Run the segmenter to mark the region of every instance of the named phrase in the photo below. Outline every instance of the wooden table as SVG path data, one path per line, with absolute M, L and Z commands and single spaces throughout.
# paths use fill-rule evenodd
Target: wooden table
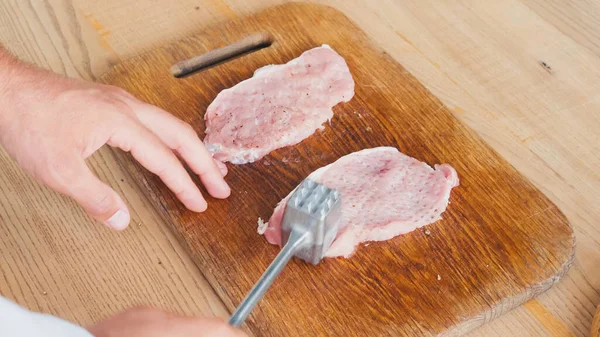
M 341 0 L 321 2 L 337 7 L 362 26 L 367 33 L 439 97 L 464 121 L 544 192 L 562 209 L 574 226 L 578 242 L 576 263 L 570 273 L 551 291 L 473 332 L 472 336 L 588 336 L 596 304 L 600 303 L 600 163 L 600 3 L 583 0 L 436 1 L 432 0 Z M 88 160 L 95 172 L 122 194 L 131 207 L 133 220 L 130 230 L 116 234 L 92 222 L 76 204 L 31 180 L 0 149 L 0 293 L 34 310 L 49 312 L 85 325 L 130 306 L 141 304 L 158 306 L 184 313 L 227 316 L 224 306 L 151 207 L 131 177 L 116 162 L 111 152 L 104 148 Z M 0 41 L 21 58 L 70 76 L 93 80 L 117 61 L 214 24 L 282 2 L 277 0 L 180 0 L 30 1 L 5 0 L 0 2 Z

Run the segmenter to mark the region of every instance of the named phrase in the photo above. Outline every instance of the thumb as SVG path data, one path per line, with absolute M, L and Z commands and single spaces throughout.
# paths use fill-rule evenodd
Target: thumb
M 130 219 L 130 214 L 125 204 L 118 194 L 111 188 L 96 177 L 90 170 L 82 158 L 78 158 L 73 160 L 69 161 L 69 165 L 62 166 L 68 168 L 61 173 L 58 173 L 59 177 L 55 183 L 58 191 L 63 193 L 72 198 L 85 209 L 88 214 L 97 220 L 109 227 L 116 230 L 123 230 L 129 225 Z

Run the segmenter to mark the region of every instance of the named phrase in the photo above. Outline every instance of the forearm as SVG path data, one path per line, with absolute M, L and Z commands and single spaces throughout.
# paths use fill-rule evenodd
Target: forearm
M 0 100 L 3 95 L 6 95 L 6 90 L 7 90 L 13 73 L 19 65 L 19 60 L 11 54 L 0 44 Z
M 3 135 L 7 130 L 16 120 L 18 116 L 18 111 L 15 107 L 28 100 L 27 96 L 36 87 L 43 83 L 44 74 L 43 70 L 20 60 L 14 56 L 0 44 L 0 145 L 3 145 Z M 38 99 L 41 97 L 37 97 L 33 99 Z
M 4 103 L 5 104 L 4 100 L 18 93 L 19 89 L 31 87 L 37 87 L 41 79 L 49 77 L 55 77 L 57 75 L 47 70 L 27 62 L 20 60 L 9 52 L 7 49 L 0 44 L 0 109 Z
M 0 44 L 0 65 L 3 67 L 0 67 L 0 72 L 3 72 L 4 69 L 9 66 L 16 61 L 16 58 L 11 54 L 8 51 L 5 47 Z
M 11 86 L 13 86 L 14 78 L 18 72 L 18 68 L 21 67 L 20 61 L 6 50 L 1 44 L 0 47 L 0 133 L 3 126 L 8 118 L 8 114 L 10 111 L 10 107 L 13 103 L 11 97 Z
M 13 67 L 14 57 L 0 44 L 0 147 L 2 144 L 2 134 L 3 126 L 6 125 L 7 116 L 9 103 L 8 102 L 8 95 L 7 93 L 9 84 L 10 74 L 12 72 L 11 68 Z

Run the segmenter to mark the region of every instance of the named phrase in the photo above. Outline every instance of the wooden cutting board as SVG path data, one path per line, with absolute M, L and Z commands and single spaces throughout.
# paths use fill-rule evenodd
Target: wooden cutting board
M 270 245 L 256 232 L 258 216 L 268 220 L 275 205 L 312 171 L 354 151 L 375 146 L 394 146 L 404 153 L 431 164 L 450 163 L 458 172 L 462 184 L 453 190 L 450 205 L 440 221 L 424 229 L 387 241 L 362 247 L 352 259 L 327 259 L 317 267 L 293 260 L 250 317 L 247 326 L 256 336 L 409 336 L 460 335 L 496 317 L 548 289 L 568 270 L 573 260 L 575 242 L 573 232 L 563 214 L 536 188 L 470 130 L 458 121 L 449 110 L 406 70 L 370 41 L 358 27 L 342 14 L 328 7 L 305 4 L 287 4 L 219 26 L 121 63 L 100 80 L 121 87 L 142 99 L 166 109 L 187 122 L 203 137 L 205 109 L 220 91 L 250 77 L 257 68 L 268 64 L 288 62 L 306 50 L 325 43 L 331 46 L 345 58 L 356 82 L 356 94 L 351 102 L 336 106 L 332 124 L 298 145 L 278 150 L 256 163 L 238 166 L 230 165 L 227 179 L 234 191 L 228 200 L 209 200 L 209 210 L 201 214 L 190 213 L 156 177 L 140 167 L 127 155 L 119 152 L 121 161 L 147 190 L 148 194 L 228 308 L 233 310 L 279 251 Z M 169 69 L 176 63 L 214 51 L 172 69 L 189 70 L 192 65 L 209 65 L 234 54 L 243 46 L 266 46 L 270 46 L 230 60 L 183 78 L 175 78 Z M 249 37 L 245 41 L 215 52 L 214 50 Z

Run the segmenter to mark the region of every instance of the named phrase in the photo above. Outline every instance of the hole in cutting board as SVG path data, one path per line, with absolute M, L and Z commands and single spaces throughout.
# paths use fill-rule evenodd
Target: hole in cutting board
M 273 37 L 267 33 L 257 33 L 235 42 L 224 47 L 210 51 L 206 53 L 178 63 L 172 66 L 170 70 L 173 76 L 177 78 L 181 78 L 232 60 L 245 55 L 259 50 L 271 46 L 273 42 Z

